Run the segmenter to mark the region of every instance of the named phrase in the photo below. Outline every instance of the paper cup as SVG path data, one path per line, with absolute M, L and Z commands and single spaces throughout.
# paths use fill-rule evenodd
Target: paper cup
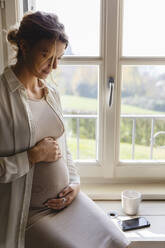
M 142 196 L 141 193 L 133 190 L 126 190 L 121 193 L 122 208 L 124 212 L 128 215 L 136 215 L 138 212 Z

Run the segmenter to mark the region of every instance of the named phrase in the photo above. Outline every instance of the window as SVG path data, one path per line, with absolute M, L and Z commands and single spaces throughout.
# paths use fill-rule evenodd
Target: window
M 89 2 L 88 0 L 66 1 L 67 0 L 46 1 L 36 0 L 33 7 L 36 10 L 52 12 L 58 15 L 60 21 L 64 24 L 66 33 L 69 37 L 69 44 L 65 52 L 65 54 L 57 70 L 53 71 L 53 76 L 61 94 L 61 99 L 67 132 L 69 147 L 74 159 L 82 164 L 84 162 L 85 165 L 98 164 L 98 146 L 99 134 L 98 130 L 99 126 L 99 89 L 101 80 L 100 75 L 102 62 L 100 58 L 100 7 L 101 3 L 100 0 L 93 0 Z
M 121 111 L 120 134 L 120 156 L 121 160 L 164 160 L 165 158 L 164 150 L 165 132 L 164 133 L 165 127 L 165 102 L 164 98 L 165 78 L 164 80 L 165 72 L 165 65 L 122 65 L 122 72 Z
M 70 149 L 75 160 L 79 165 L 81 177 L 88 182 L 110 182 L 132 178 L 150 180 L 154 178 L 164 178 L 165 172 L 165 157 L 164 153 L 165 147 L 165 98 L 163 98 L 165 89 L 165 54 L 164 13 L 164 0 L 89 0 L 60 0 L 48 1 L 30 0 L 20 0 L 23 9 L 36 10 L 41 10 L 55 12 L 66 27 L 66 32 L 69 36 L 70 44 L 54 75 L 60 91 L 66 124 Z M 111 92 L 112 103 L 109 107 L 109 100 Z
M 68 142 L 69 147 L 74 159 L 77 160 L 97 160 L 97 134 L 98 112 L 97 106 L 98 98 L 99 70 L 99 65 L 60 65 L 54 73 L 54 77 L 59 87 L 61 94 L 61 99 L 63 111 L 65 118 L 67 130 Z
M 146 1 L 138 0 L 133 1 L 129 0 L 124 0 L 120 2 L 122 11 L 120 26 L 120 37 L 119 69 L 118 73 L 120 78 L 120 89 L 121 101 L 120 108 L 121 112 L 120 119 L 120 143 L 119 160 L 118 165 L 129 165 L 129 172 L 132 176 L 131 171 L 133 167 L 135 172 L 137 168 L 140 172 L 140 165 L 146 177 L 148 170 L 150 176 L 157 167 L 156 177 L 159 168 L 162 174 L 161 164 L 162 166 L 165 161 L 164 147 L 165 143 L 165 98 L 162 96 L 165 88 L 164 74 L 165 64 L 164 55 L 165 57 L 165 45 L 164 47 L 165 34 L 162 32 L 163 28 L 164 18 L 163 9 L 165 5 L 164 1 L 158 0 L 159 1 L 151 0 L 150 2 Z M 156 14 L 156 18 L 152 17 Z

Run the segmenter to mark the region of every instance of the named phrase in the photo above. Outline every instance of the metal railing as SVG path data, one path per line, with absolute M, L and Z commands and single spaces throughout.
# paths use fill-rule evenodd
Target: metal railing
M 97 119 L 98 115 L 94 115 L 78 114 L 67 114 L 63 116 L 65 117 L 63 118 L 72 118 L 76 119 L 76 131 L 77 147 L 77 159 L 81 158 L 80 157 L 80 119 L 95 119 L 95 142 L 96 146 L 95 147 L 95 153 L 97 158 L 97 139 L 98 141 L 97 134 Z
M 136 123 L 137 119 L 150 119 L 151 121 L 151 127 L 150 144 L 150 158 L 152 161 L 153 157 L 153 150 L 155 142 L 155 138 L 159 135 L 161 134 L 165 134 L 165 131 L 161 131 L 157 132 L 154 134 L 155 120 L 157 119 L 161 119 L 165 120 L 165 115 L 133 115 L 123 114 L 122 113 L 121 118 L 127 118 L 132 119 L 133 122 L 132 127 L 132 160 L 134 160 L 135 156 L 135 146 L 136 128 Z M 165 146 L 158 146 L 161 148 L 165 148 Z
M 136 129 L 136 123 L 137 119 L 150 119 L 151 121 L 151 125 L 150 144 L 150 158 L 152 161 L 153 157 L 153 150 L 155 142 L 155 138 L 159 135 L 161 134 L 165 134 L 165 131 L 161 131 L 157 132 L 154 134 L 155 120 L 160 119 L 161 119 L 165 120 L 165 115 L 137 115 L 123 114 L 119 117 L 132 120 L 132 160 L 136 159 L 135 158 L 135 147 Z M 95 119 L 95 129 L 96 151 L 96 157 L 97 155 L 97 143 L 98 139 L 97 130 L 97 125 L 98 115 L 94 115 L 76 114 L 67 114 L 63 117 L 67 119 L 69 118 L 73 118 L 76 119 L 76 132 L 77 150 L 77 159 L 81 158 L 80 157 L 80 119 Z M 163 148 L 165 148 L 165 146 L 160 147 Z

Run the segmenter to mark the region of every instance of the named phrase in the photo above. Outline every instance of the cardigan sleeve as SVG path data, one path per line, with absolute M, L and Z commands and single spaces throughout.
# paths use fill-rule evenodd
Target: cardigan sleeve
M 80 183 L 80 176 L 78 172 L 78 168 L 74 162 L 73 161 L 72 156 L 69 150 L 67 145 L 67 141 L 66 140 L 67 158 L 67 162 L 69 173 L 69 183 Z
M 24 151 L 10 156 L 4 157 L 0 157 L 0 183 L 7 183 L 11 182 L 28 173 L 30 169 L 32 166 L 30 162 L 29 161 L 27 151 Z

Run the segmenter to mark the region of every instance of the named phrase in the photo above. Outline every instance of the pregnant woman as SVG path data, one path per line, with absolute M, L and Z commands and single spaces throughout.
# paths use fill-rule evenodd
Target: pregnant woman
M 8 40 L 17 50 L 16 59 L 16 63 L 5 68 L 3 73 L 0 77 L 0 189 L 0 219 L 1 223 L 0 234 L 0 248 L 75 248 L 123 248 L 128 246 L 129 242 L 122 233 L 96 204 L 80 190 L 80 178 L 67 147 L 66 136 L 61 107 L 58 92 L 55 86 L 45 81 L 48 75 L 52 70 L 57 68 L 58 61 L 62 56 L 68 44 L 68 40 L 64 30 L 64 26 L 59 22 L 58 17 L 54 14 L 39 12 L 29 13 L 24 16 L 18 29 L 11 30 L 8 34 Z

